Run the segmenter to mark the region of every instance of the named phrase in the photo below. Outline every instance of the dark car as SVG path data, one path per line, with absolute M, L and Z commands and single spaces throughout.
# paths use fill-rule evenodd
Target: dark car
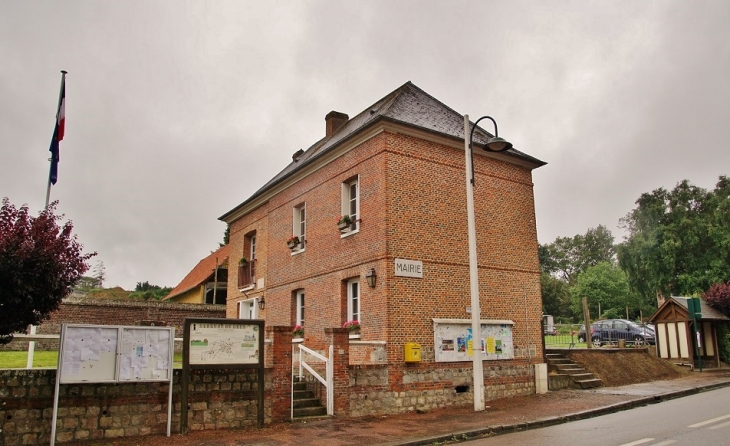
M 591 326 L 591 339 L 594 344 L 612 343 L 616 343 L 620 340 L 624 340 L 629 343 L 640 344 L 646 343 L 654 345 L 656 341 L 655 332 L 650 326 L 641 325 L 631 321 L 623 319 L 609 319 L 594 322 Z M 585 330 L 585 326 L 582 326 L 578 334 L 578 338 L 579 342 L 585 342 L 586 338 Z

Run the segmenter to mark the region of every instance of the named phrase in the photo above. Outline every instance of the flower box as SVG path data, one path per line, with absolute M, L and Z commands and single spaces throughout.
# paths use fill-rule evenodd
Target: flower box
M 342 215 L 337 221 L 337 225 L 338 229 L 342 232 L 344 232 L 351 228 L 352 222 L 352 220 L 349 215 Z
M 302 326 L 301 325 L 296 325 L 294 328 L 293 332 L 292 330 L 292 336 L 295 338 L 303 338 L 304 336 L 304 330 Z
M 288 247 L 293 250 L 297 248 L 297 246 L 301 243 L 299 237 L 297 236 L 291 236 L 286 242 Z

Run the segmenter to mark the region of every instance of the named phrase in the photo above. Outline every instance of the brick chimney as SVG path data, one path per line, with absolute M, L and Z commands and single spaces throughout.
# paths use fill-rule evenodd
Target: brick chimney
M 343 125 L 349 120 L 349 116 L 343 113 L 335 111 L 331 111 L 325 116 L 326 126 L 326 137 L 329 138 Z

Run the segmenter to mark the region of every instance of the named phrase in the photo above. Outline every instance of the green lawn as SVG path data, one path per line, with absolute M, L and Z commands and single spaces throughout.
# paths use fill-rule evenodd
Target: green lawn
M 0 351 L 0 368 L 25 368 L 27 363 L 27 351 Z M 58 351 L 35 351 L 33 359 L 33 368 L 56 368 L 58 360 Z M 175 353 L 173 364 L 174 368 L 181 368 L 182 364 L 182 354 Z

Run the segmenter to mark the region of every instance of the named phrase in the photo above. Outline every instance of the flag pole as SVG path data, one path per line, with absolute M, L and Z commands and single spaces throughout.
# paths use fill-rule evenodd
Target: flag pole
M 47 208 L 49 204 L 50 200 L 50 193 L 52 184 L 51 179 L 52 170 L 54 161 L 52 156 L 49 160 L 49 171 L 47 189 L 45 203 L 45 208 Z M 61 103 L 63 99 L 63 92 L 65 83 L 65 79 L 67 72 L 66 70 L 61 70 L 62 76 L 62 80 L 60 89 L 59 93 L 58 110 L 57 108 L 56 122 L 58 122 L 59 115 Z
M 44 209 L 47 209 L 49 205 L 51 186 L 52 185 L 51 178 L 54 160 L 53 161 L 53 153 L 52 156 L 49 160 L 49 174 Z M 59 95 L 59 99 L 56 118 L 56 126 L 58 126 L 58 122 L 61 104 L 63 98 L 65 82 L 65 78 L 67 71 L 61 69 L 62 79 Z M 31 340 L 28 345 L 26 368 L 32 370 L 34 357 L 35 341 Z M 31 324 L 28 330 L 28 334 L 32 335 L 36 335 L 36 326 Z M 53 138 L 57 137 L 55 130 Z

